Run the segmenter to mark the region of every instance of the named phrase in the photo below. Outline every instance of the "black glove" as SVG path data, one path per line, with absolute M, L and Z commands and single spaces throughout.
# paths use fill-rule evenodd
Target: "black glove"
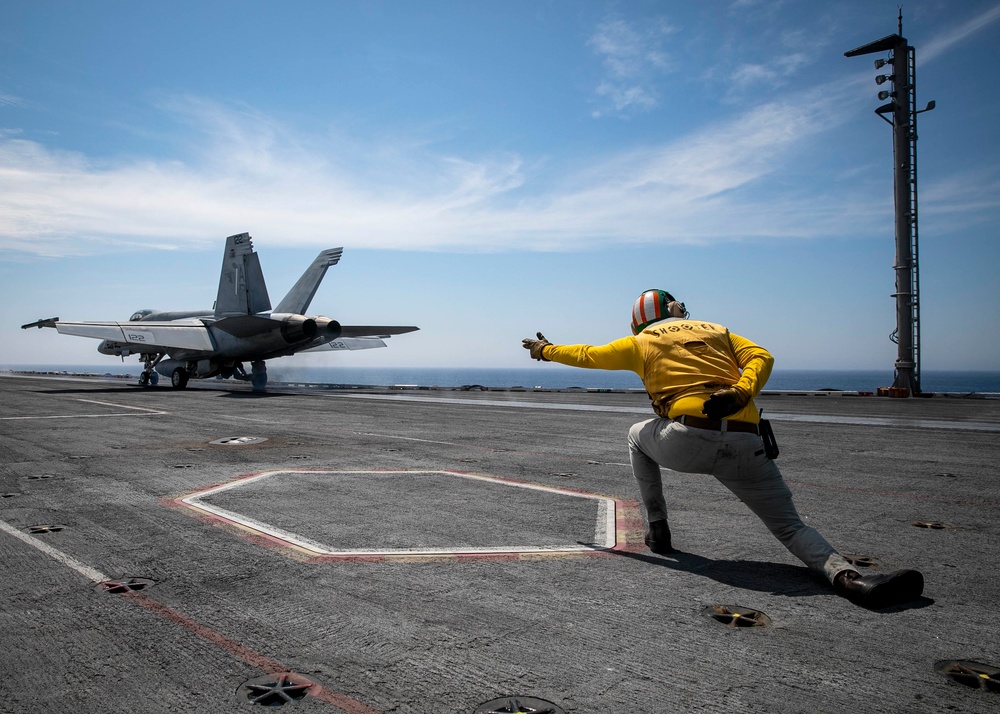
M 709 419 L 720 420 L 741 410 L 748 403 L 749 398 L 735 388 L 723 388 L 714 392 L 704 404 L 702 411 Z
M 529 350 L 531 358 L 540 361 L 550 361 L 542 355 L 543 348 L 551 344 L 549 341 L 547 341 L 541 332 L 536 332 L 537 340 L 526 338 L 522 340 L 523 347 Z

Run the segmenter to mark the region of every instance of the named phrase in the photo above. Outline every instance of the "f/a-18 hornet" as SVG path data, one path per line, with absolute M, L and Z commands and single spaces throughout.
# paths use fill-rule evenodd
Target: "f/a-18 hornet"
M 419 330 L 414 326 L 345 326 L 330 318 L 305 314 L 328 268 L 339 262 L 344 248 L 323 250 L 277 306 L 272 310 L 259 260 L 248 232 L 227 237 L 216 303 L 212 311 L 157 311 L 146 309 L 135 312 L 127 322 L 74 322 L 51 318 L 23 325 L 21 329 L 54 327 L 59 333 L 100 339 L 99 353 L 123 358 L 135 354 L 144 365 L 138 384 L 145 387 L 158 384 L 158 374 L 169 377 L 174 389 L 183 389 L 191 378 L 224 377 L 250 381 L 255 391 L 263 390 L 267 382 L 266 360 L 303 352 L 323 350 L 352 350 L 385 347 L 385 337 Z M 250 375 L 245 371 L 244 362 L 251 363 Z

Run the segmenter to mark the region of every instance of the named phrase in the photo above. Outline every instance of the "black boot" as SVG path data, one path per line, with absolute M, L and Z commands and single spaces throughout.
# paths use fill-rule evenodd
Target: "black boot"
M 649 547 L 652 552 L 659 554 L 665 554 L 673 552 L 671 541 L 671 534 L 666 520 L 651 521 L 645 535 L 645 544 Z
M 863 576 L 856 571 L 846 570 L 837 574 L 834 581 L 834 588 L 839 594 L 860 605 L 877 609 L 917 599 L 922 594 L 924 582 L 922 574 L 915 570 L 901 570 L 885 574 L 872 574 Z

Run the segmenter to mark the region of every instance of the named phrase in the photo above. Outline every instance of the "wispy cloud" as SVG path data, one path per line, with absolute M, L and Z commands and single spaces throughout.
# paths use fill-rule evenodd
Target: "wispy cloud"
M 920 60 L 929 61 L 946 52 L 972 35 L 1000 19 L 1000 3 L 992 8 L 948 31 L 933 38 L 922 47 L 920 53 Z
M 23 98 L 7 94 L 0 92 L 0 106 L 9 107 L 24 107 L 28 105 Z
M 781 86 L 791 77 L 797 73 L 802 65 L 810 59 L 803 53 L 792 53 L 771 59 L 768 63 L 744 64 L 739 65 L 728 77 L 732 90 L 740 92 L 749 90 L 762 85 L 773 87 Z
M 598 158 L 560 174 L 557 157 L 549 157 L 543 184 L 533 158 L 505 152 L 479 156 L 443 154 L 417 142 L 367 143 L 334 135 L 308 135 L 250 107 L 226 105 L 191 97 L 177 97 L 163 107 L 187 132 L 186 148 L 169 159 L 94 157 L 56 149 L 11 130 L 0 131 L 0 250 L 27 254 L 64 255 L 105 252 L 123 245 L 165 248 L 212 244 L 220 236 L 247 229 L 286 245 L 327 246 L 332 239 L 349 246 L 394 249 L 482 251 L 571 249 L 619 243 L 709 243 L 763 237 L 808 238 L 864 233 L 888 219 L 882 209 L 874 210 L 870 198 L 849 194 L 863 189 L 847 181 L 820 192 L 802 190 L 780 179 L 796 166 L 796 151 L 846 117 L 840 108 L 853 102 L 859 80 L 853 76 L 757 105 L 672 140 Z M 640 39 L 625 50 L 632 29 L 612 23 L 593 42 L 608 59 L 608 78 L 624 78 L 647 67 L 665 68 L 668 61 Z M 921 185 L 924 216 L 946 212 L 961 217 L 962 207 L 994 209 L 997 201 L 988 194 L 956 190 L 962 177 L 947 177 L 946 181 Z M 924 45 L 939 54 L 1000 17 L 1000 6 Z M 746 72 L 745 81 L 768 81 L 768 69 Z M 990 169 L 977 183 L 995 186 L 998 172 Z
M 588 44 L 602 58 L 605 74 L 595 90 L 601 105 L 593 114 L 598 117 L 611 113 L 618 114 L 631 111 L 648 110 L 658 105 L 659 99 L 655 81 L 658 76 L 671 68 L 668 55 L 662 47 L 663 39 L 674 31 L 664 19 L 640 30 L 621 19 L 610 19 L 600 24 Z
M 81 154 L 54 150 L 22 138 L 0 138 L 0 245 L 2 249 L 52 255 L 97 252 L 121 244 L 172 246 L 213 241 L 220 235 L 247 229 L 279 237 L 285 244 L 324 245 L 334 236 L 345 243 L 375 248 L 489 250 L 565 248 L 583 243 L 662 241 L 667 242 L 709 241 L 778 233 L 814 234 L 818 228 L 805 222 L 746 219 L 746 197 L 738 194 L 781 166 L 783 152 L 822 126 L 813 119 L 831 99 L 826 91 L 809 102 L 798 96 L 793 104 L 772 103 L 665 144 L 608 158 L 554 182 L 544 191 L 524 189 L 532 177 L 531 166 L 515 154 L 475 158 L 431 154 L 425 149 L 378 147 L 352 151 L 350 161 L 342 161 L 342 146 L 328 136 L 299 136 L 267 115 L 189 98 L 171 104 L 182 120 L 196 127 L 200 137 L 184 159 L 96 162 Z

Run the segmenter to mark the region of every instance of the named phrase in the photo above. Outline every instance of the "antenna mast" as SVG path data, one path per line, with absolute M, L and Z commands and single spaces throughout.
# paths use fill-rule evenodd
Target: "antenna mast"
M 919 299 L 916 126 L 917 114 L 933 109 L 935 104 L 932 100 L 923 110 L 915 111 L 915 50 L 902 35 L 902 11 L 900 6 L 898 18 L 898 33 L 888 36 L 846 52 L 846 57 L 889 51 L 889 59 L 875 59 L 876 70 L 890 65 L 892 72 L 876 76 L 875 83 L 880 86 L 889 81 L 891 89 L 878 91 L 879 100 L 888 102 L 875 109 L 875 113 L 893 127 L 895 230 L 895 269 L 896 328 L 889 338 L 898 345 L 893 387 L 915 396 L 920 394 L 920 354 Z

